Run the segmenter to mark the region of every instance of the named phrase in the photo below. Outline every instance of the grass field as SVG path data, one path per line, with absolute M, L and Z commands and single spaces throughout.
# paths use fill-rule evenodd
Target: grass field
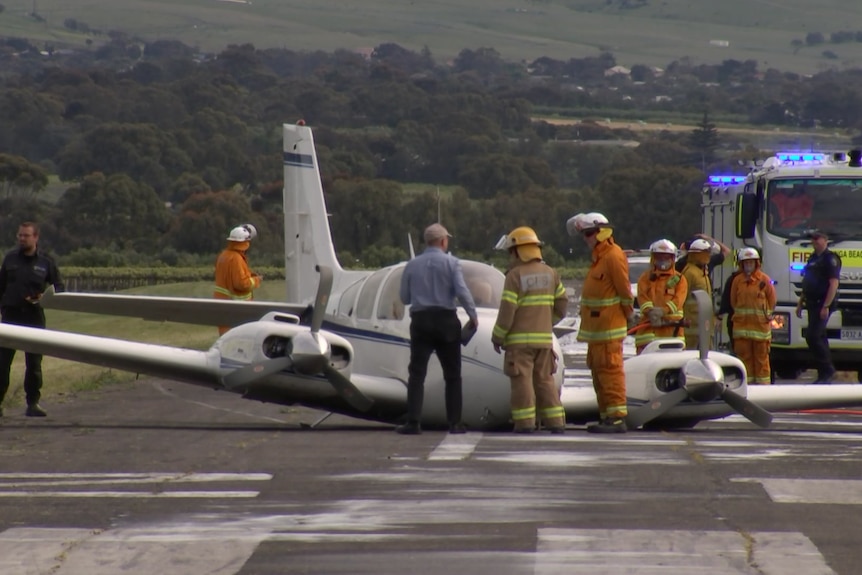
M 862 5 L 854 0 L 729 0 L 708 3 L 696 0 L 647 0 L 648 4 L 637 9 L 621 9 L 618 2 L 602 0 L 430 0 L 411 2 L 400 0 L 161 0 L 40 0 L 36 5 L 44 23 L 26 16 L 34 8 L 33 0 L 4 0 L 6 11 L 0 14 L 0 35 L 29 37 L 54 42 L 72 42 L 84 47 L 87 36 L 70 34 L 62 25 L 70 17 L 96 30 L 121 30 L 150 39 L 177 39 L 207 51 L 217 51 L 230 44 L 253 43 L 257 48 L 282 47 L 297 50 L 369 49 L 384 42 L 394 42 L 417 51 L 427 45 L 438 60 L 450 58 L 465 48 L 493 47 L 509 60 L 531 60 L 543 55 L 561 59 L 594 55 L 605 49 L 615 54 L 620 64 L 664 65 L 686 56 L 696 63 L 713 63 L 728 59 L 756 59 L 760 67 L 811 73 L 830 67 L 857 66 L 862 60 L 862 44 L 856 42 L 805 47 L 794 54 L 791 40 L 804 40 L 808 32 L 828 33 L 862 27 Z M 839 58 L 827 60 L 822 54 L 827 49 Z M 710 41 L 727 41 L 727 47 L 716 46 Z
M 56 330 L 202 350 L 209 348 L 218 337 L 216 327 L 144 321 L 131 318 L 46 310 L 48 328 Z M 95 391 L 106 385 L 134 380 L 136 374 L 46 357 L 43 361 L 43 395 L 46 408 L 50 409 L 50 404 L 71 399 L 83 391 Z M 128 290 L 122 293 L 132 294 L 193 297 L 210 297 L 212 292 L 212 282 L 197 282 L 188 284 L 175 284 Z M 11 375 L 11 383 L 4 405 L 18 406 L 23 404 L 24 354 L 19 352 L 16 356 Z M 267 281 L 256 293 L 256 299 L 261 300 L 279 301 L 285 292 L 284 281 Z

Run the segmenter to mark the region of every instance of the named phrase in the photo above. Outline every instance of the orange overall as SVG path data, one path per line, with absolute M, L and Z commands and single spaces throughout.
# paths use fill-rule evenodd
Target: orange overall
M 625 376 L 623 365 L 622 343 L 627 331 L 627 319 L 633 312 L 633 301 L 626 256 L 610 237 L 597 243 L 592 252 L 592 263 L 584 283 L 580 309 L 581 322 L 577 340 L 588 343 L 587 365 L 591 370 L 601 418 L 621 419 L 627 415 Z
M 685 277 L 671 267 L 667 272 L 655 268 L 644 272 L 638 280 L 638 301 L 643 319 L 651 309 L 663 309 L 665 323 L 670 324 L 679 322 L 684 316 L 683 307 L 688 291 L 688 285 Z M 656 339 L 674 337 L 679 331 L 679 327 L 672 325 L 667 325 L 656 327 L 647 324 L 635 334 L 635 343 L 639 355 L 644 347 Z
M 712 286 L 708 268 L 708 264 L 710 256 L 709 252 L 700 252 L 696 253 L 690 252 L 687 257 L 688 262 L 681 272 L 687 281 L 688 295 L 684 305 L 684 315 L 689 320 L 689 324 L 685 329 L 685 344 L 687 349 L 699 349 L 699 329 L 700 321 L 708 322 L 707 331 L 710 340 L 708 347 L 712 348 L 713 329 L 714 325 L 712 313 L 708 318 L 700 318 L 697 301 L 690 294 L 697 290 L 703 290 L 712 298 Z
M 228 241 L 227 247 L 222 251 L 217 260 L 215 268 L 215 287 L 213 295 L 214 299 L 253 300 L 252 290 L 260 286 L 261 282 L 260 276 L 252 274 L 247 263 L 246 252 L 251 242 L 241 242 Z M 218 326 L 220 336 L 228 331 L 229 326 Z
M 771 340 L 771 327 L 770 322 L 773 310 L 776 304 L 776 293 L 770 278 L 760 270 L 759 265 L 750 276 L 740 273 L 733 280 L 731 287 L 731 306 L 733 310 L 733 342 L 734 352 L 745 365 L 749 383 L 760 384 L 771 384 L 769 355 Z

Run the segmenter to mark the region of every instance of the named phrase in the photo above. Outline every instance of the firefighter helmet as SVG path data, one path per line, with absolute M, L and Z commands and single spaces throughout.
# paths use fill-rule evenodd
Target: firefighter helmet
M 257 236 L 257 229 L 251 224 L 243 224 L 232 229 L 227 239 L 230 241 L 239 242 L 249 241 L 255 239 Z
M 504 244 L 500 249 L 508 249 L 514 247 L 529 245 L 533 245 L 540 246 L 545 245 L 539 239 L 536 233 L 532 228 L 525 226 L 521 226 L 511 231 L 505 238 Z
M 579 213 L 568 220 L 566 225 L 569 236 L 576 236 L 590 230 L 601 228 L 608 228 L 613 227 L 602 213 L 594 212 L 590 213 Z
M 676 254 L 676 247 L 673 243 L 666 239 L 661 239 L 656 241 L 650 245 L 650 252 L 653 254 Z
M 740 262 L 747 260 L 760 260 L 760 256 L 758 252 L 755 248 L 747 247 L 739 250 L 737 257 L 737 261 Z
M 687 247 L 687 252 L 706 252 L 712 250 L 712 246 L 710 242 L 704 239 L 700 238 L 693 241 L 691 241 Z

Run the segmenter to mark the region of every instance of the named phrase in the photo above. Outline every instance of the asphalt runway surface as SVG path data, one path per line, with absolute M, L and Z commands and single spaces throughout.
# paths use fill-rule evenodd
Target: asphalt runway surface
M 694 430 L 597 436 L 571 426 L 563 436 L 471 432 L 458 436 L 430 430 L 419 436 L 399 436 L 388 426 L 335 416 L 308 430 L 321 412 L 246 401 L 234 395 L 155 379 L 86 394 L 70 402 L 47 405 L 51 416 L 39 420 L 10 409 L 0 423 L 0 571 L 3 575 L 212 574 L 318 574 L 445 573 L 483 574 L 710 573 L 783 574 L 858 573 L 862 535 L 862 418 L 848 413 L 779 415 L 770 430 L 759 430 L 741 417 L 700 424 Z

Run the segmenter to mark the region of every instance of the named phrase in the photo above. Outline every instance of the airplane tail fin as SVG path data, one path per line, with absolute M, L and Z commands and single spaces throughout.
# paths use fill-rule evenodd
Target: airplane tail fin
M 295 125 L 283 124 L 283 158 L 284 174 L 283 203 L 285 234 L 285 269 L 287 289 L 287 302 L 312 302 L 316 293 L 318 275 L 315 271 L 317 264 L 332 268 L 337 284 L 343 270 L 337 259 L 331 236 L 312 132 L 310 127 L 301 122 Z

